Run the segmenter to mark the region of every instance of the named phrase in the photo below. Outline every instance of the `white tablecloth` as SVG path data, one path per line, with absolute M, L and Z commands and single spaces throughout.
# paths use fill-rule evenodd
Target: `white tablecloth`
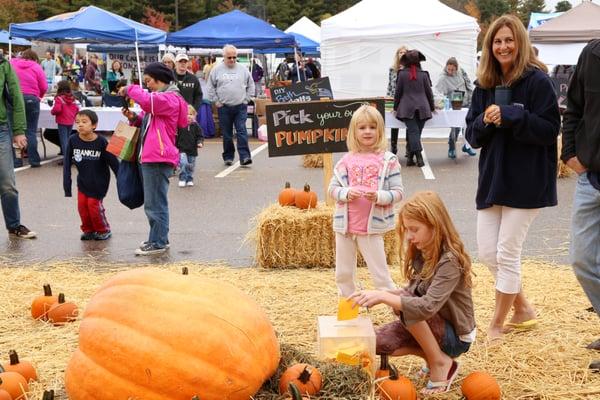
M 98 116 L 98 125 L 96 130 L 101 131 L 113 131 L 117 125 L 119 121 L 127 122 L 127 119 L 122 115 L 121 108 L 115 107 L 85 107 L 84 109 L 89 109 L 94 111 Z M 40 103 L 40 115 L 38 125 L 38 127 L 43 129 L 48 128 L 53 129 L 57 129 L 57 125 L 55 121 L 55 116 L 51 115 L 50 112 L 51 107 L 44 103 Z M 142 111 L 138 108 L 133 108 L 132 111 L 137 112 Z
M 438 128 L 461 127 L 466 127 L 465 119 L 468 111 L 467 107 L 460 110 L 436 110 L 431 119 L 427 120 L 424 128 Z M 386 111 L 385 120 L 386 128 L 405 128 L 405 124 L 394 116 L 393 111 Z

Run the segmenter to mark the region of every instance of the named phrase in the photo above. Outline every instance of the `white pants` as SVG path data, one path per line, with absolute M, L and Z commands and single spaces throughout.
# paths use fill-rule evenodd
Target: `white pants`
M 382 290 L 397 288 L 391 277 L 386 258 L 383 235 L 374 234 L 368 235 L 358 235 L 350 234 L 344 235 L 336 232 L 336 267 L 335 276 L 340 296 L 347 297 L 356 291 L 355 277 L 357 265 L 357 246 L 366 263 L 376 288 Z
M 493 274 L 496 280 L 496 289 L 502 293 L 515 294 L 521 292 L 521 251 L 530 225 L 539 212 L 539 209 L 522 209 L 503 206 L 494 206 L 489 208 L 478 211 L 477 222 L 477 238 L 479 258 Z

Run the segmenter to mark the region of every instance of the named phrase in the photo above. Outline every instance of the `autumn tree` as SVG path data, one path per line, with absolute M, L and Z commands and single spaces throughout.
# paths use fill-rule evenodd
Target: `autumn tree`
M 144 15 L 141 22 L 148 25 L 168 32 L 172 21 L 165 19 L 164 13 L 158 11 L 150 7 L 144 7 Z
M 37 17 L 37 11 L 36 6 L 32 1 L 6 0 L 0 0 L 0 27 L 7 30 L 10 23 L 17 23 L 35 21 Z
M 557 12 L 565 12 L 571 9 L 572 7 L 571 3 L 567 0 L 562 0 L 556 3 L 555 10 Z

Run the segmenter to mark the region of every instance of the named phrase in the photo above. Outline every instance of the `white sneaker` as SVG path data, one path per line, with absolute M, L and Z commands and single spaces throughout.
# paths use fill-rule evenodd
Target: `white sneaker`
M 186 186 L 186 182 L 185 181 L 181 181 L 181 179 L 178 184 L 179 187 L 184 187 Z
M 186 186 L 190 187 L 194 186 L 194 185 L 193 181 L 188 181 L 186 184 Z

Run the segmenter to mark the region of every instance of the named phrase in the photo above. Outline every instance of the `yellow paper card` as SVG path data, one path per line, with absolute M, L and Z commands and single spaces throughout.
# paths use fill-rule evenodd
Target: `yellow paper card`
M 337 319 L 340 321 L 347 320 L 351 320 L 357 318 L 359 313 L 359 306 L 353 307 L 353 301 L 349 299 L 345 298 L 339 298 L 338 310 Z

